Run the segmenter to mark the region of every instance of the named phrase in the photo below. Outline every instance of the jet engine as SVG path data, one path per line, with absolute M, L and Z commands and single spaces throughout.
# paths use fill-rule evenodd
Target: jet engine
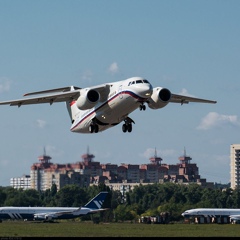
M 153 93 L 152 94 L 150 99 L 149 97 L 148 104 L 149 108 L 153 109 L 157 109 L 165 107 L 169 102 L 169 101 L 171 98 L 171 91 L 166 88 L 165 88 L 158 87 L 153 89 Z
M 34 214 L 34 220 L 52 220 L 54 215 L 46 214 L 45 213 L 43 214 L 39 213 L 41 214 Z
M 81 110 L 86 110 L 91 108 L 95 106 L 98 102 L 100 98 L 100 93 L 93 89 L 83 89 L 81 90 L 80 91 L 80 97 L 77 99 L 76 103 L 77 107 Z

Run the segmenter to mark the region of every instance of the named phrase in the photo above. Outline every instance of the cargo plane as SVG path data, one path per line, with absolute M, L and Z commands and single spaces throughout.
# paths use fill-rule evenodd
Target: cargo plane
M 24 98 L 20 99 L 0 102 L 0 105 L 21 106 L 23 105 L 48 103 L 51 105 L 57 102 L 65 102 L 70 117 L 71 123 L 70 131 L 78 133 L 97 133 L 108 129 L 117 125 L 122 122 L 122 132 L 132 132 L 132 125 L 135 121 L 128 116 L 137 109 L 141 111 L 146 110 L 146 105 L 151 109 L 160 109 L 167 106 L 170 103 L 188 104 L 189 102 L 208 103 L 216 103 L 216 101 L 181 95 L 172 93 L 168 88 L 162 87 L 153 87 L 149 81 L 142 77 L 132 77 L 127 79 L 119 81 L 107 83 L 95 86 L 84 88 L 73 86 L 51 89 L 42 91 L 32 92 L 24 94 Z
M 225 217 L 229 218 L 231 222 L 234 221 L 240 221 L 240 209 L 228 208 L 195 208 L 197 209 L 193 209 L 187 210 L 181 214 L 182 216 L 186 218 L 195 217 Z
M 15 220 L 20 220 L 31 221 L 35 220 L 42 221 L 50 221 L 58 219 L 71 219 L 83 216 L 89 214 L 94 214 L 101 211 L 107 210 L 107 208 L 101 208 L 108 193 L 109 192 L 101 192 L 97 195 L 85 205 L 82 207 L 26 207 L 0 207 L 0 221 L 8 219 Z

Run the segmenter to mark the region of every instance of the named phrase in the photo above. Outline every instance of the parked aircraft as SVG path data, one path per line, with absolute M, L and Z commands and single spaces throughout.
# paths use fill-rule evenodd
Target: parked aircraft
M 0 207 L 0 220 L 8 219 L 17 220 L 34 220 L 47 221 L 57 219 L 71 219 L 79 217 L 85 215 L 89 214 L 93 214 L 102 211 L 107 210 L 106 208 L 102 208 L 103 203 L 108 193 L 109 192 L 101 192 L 97 195 L 85 205 L 82 207 L 76 208 L 78 207 L 21 207 Z
M 221 208 L 195 208 L 197 209 L 193 209 L 187 210 L 181 214 L 182 216 L 186 218 L 202 216 L 205 217 L 229 217 L 231 222 L 232 221 L 236 220 L 234 221 L 240 220 L 240 209 Z
M 138 109 L 145 111 L 146 107 L 146 103 L 150 109 L 159 109 L 165 107 L 169 103 L 175 103 L 186 104 L 190 102 L 209 103 L 216 103 L 216 101 L 204 99 L 181 95 L 173 94 L 168 88 L 158 87 L 153 88 L 150 82 L 144 78 L 140 77 L 133 77 L 125 80 L 103 84 L 86 88 L 81 88 L 74 86 L 52 89 L 24 94 L 28 98 L 0 102 L 0 105 L 20 106 L 30 104 L 48 103 L 51 105 L 56 102 L 66 102 L 66 104 L 71 121 L 71 126 L 70 131 L 80 133 L 96 133 L 110 128 L 122 122 L 123 122 L 122 129 L 123 132 L 132 132 L 132 123 L 135 124 L 134 120 L 129 117 L 129 114 Z M 42 94 L 39 96 L 29 97 L 29 96 Z

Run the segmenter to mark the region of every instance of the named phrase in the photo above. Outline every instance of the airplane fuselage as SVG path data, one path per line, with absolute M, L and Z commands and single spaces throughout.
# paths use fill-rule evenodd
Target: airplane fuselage
M 108 193 L 109 192 L 101 192 L 97 195 L 86 204 L 82 207 L 76 208 L 78 207 L 0 207 L 0 221 L 5 219 L 20 220 L 20 219 L 27 220 L 42 220 L 63 219 L 70 219 L 78 217 L 89 214 L 93 214 L 98 212 L 101 211 L 105 211 L 106 209 L 101 208 Z
M 118 124 L 124 120 L 130 113 L 134 111 L 146 102 L 151 95 L 153 89 L 150 83 L 143 79 L 138 79 L 139 82 L 135 81 L 135 78 L 130 78 L 130 79 L 118 82 L 109 83 L 110 87 L 111 85 L 107 100 L 98 102 L 93 108 L 84 111 L 80 111 L 74 122 L 71 127 L 71 132 L 89 133 L 89 127 L 92 123 L 92 119 L 95 118 L 99 127 L 99 131 L 103 131 Z
M 0 219 L 10 219 L 14 220 L 14 219 L 18 220 L 21 219 L 34 220 L 34 214 L 43 213 L 49 213 L 55 211 L 66 211 L 66 208 L 56 208 L 34 207 L 3 207 L 1 208 L 0 209 Z M 70 208 L 67 210 L 71 210 L 73 211 L 78 209 L 76 208 Z M 62 217 L 68 217 L 68 214 L 65 214 L 67 215 Z
M 227 216 L 236 215 L 240 215 L 240 209 L 236 209 L 220 208 L 196 208 L 198 209 L 193 209 L 187 210 L 181 214 L 182 216 L 187 218 L 197 216 Z
M 59 219 L 70 219 L 82 216 L 87 214 L 91 211 L 87 208 L 82 207 L 81 209 L 77 208 L 69 207 L 70 208 L 62 207 L 1 207 L 0 210 L 0 219 L 23 220 L 40 220 L 45 219 L 45 215 L 48 214 L 54 219 L 56 218 Z M 65 213 L 58 216 L 55 214 L 59 212 L 65 212 Z

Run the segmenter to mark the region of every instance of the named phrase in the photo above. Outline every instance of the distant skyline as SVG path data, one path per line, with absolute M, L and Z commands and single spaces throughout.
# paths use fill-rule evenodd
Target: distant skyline
M 71 122 L 64 103 L 43 104 L 18 107 L 0 106 L 1 119 L 0 124 L 1 137 L 0 166 L 1 171 L 0 186 L 10 186 L 10 177 L 20 177 L 24 174 L 28 174 L 30 166 L 37 161 L 38 156 L 42 155 L 45 148 L 53 163 L 61 163 L 81 161 L 81 155 L 85 153 L 88 146 L 91 153 L 95 155 L 95 162 L 118 164 L 141 164 L 150 163 L 149 158 L 154 156 L 155 150 L 163 163 L 174 164 L 179 162 L 178 157 L 183 155 L 185 147 L 186 153 L 199 168 L 199 174 L 209 182 L 230 183 L 230 145 L 240 143 L 239 133 L 240 129 L 239 111 L 240 73 L 239 63 L 240 59 L 240 1 L 232 0 L 193 1 L 189 0 L 150 0 L 113 1 L 105 0 L 76 1 L 72 0 L 10 1 L 0 0 L 0 101 L 18 99 L 28 92 L 71 86 L 86 87 L 120 80 L 135 76 L 145 77 L 155 87 L 165 87 L 174 93 L 215 100 L 217 104 L 190 103 L 185 105 L 169 104 L 164 108 L 156 110 L 136 111 L 129 115 L 135 122 L 132 133 L 122 133 L 121 124 L 104 132 L 96 134 L 78 134 L 70 132 Z

